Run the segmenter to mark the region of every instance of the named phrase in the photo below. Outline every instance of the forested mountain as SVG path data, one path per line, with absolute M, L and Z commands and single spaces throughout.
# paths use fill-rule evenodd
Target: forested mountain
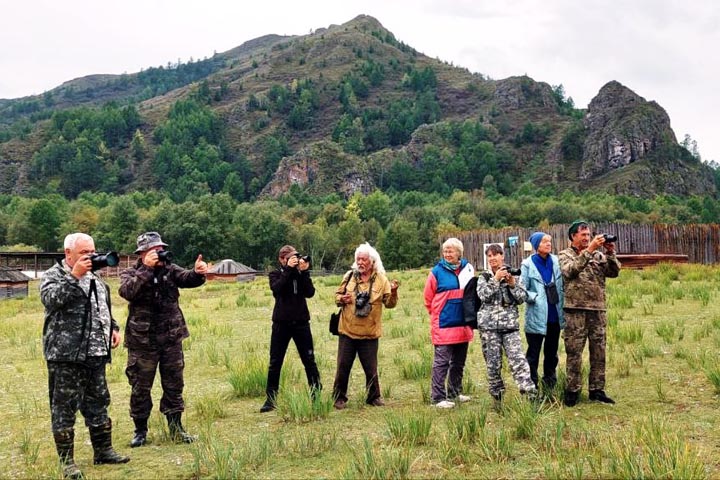
M 720 221 L 716 198 L 718 173 L 677 142 L 665 110 L 614 80 L 603 86 L 586 110 L 577 110 L 560 85 L 552 86 L 525 76 L 496 80 L 426 56 L 398 40 L 374 18 L 361 15 L 351 21 L 294 37 L 267 35 L 206 59 L 150 68 L 134 74 L 93 76 L 72 80 L 37 97 L 0 101 L 0 244 L 56 250 L 59 235 L 78 230 L 93 233 L 100 247 L 130 252 L 140 230 L 160 230 L 171 242 L 179 261 L 190 261 L 199 250 L 212 259 L 232 257 L 258 267 L 273 260 L 278 245 L 290 242 L 317 258 L 317 265 L 332 269 L 346 264 L 356 243 L 367 240 L 381 246 L 389 268 L 420 266 L 435 259 L 438 235 L 482 226 L 533 225 L 570 221 L 578 216 L 602 221 Z M 603 210 L 592 207 L 603 198 Z
M 71 199 L 87 189 L 115 193 L 153 188 L 168 191 L 178 202 L 200 192 L 226 192 L 239 201 L 263 195 L 277 196 L 295 182 L 314 193 L 370 191 L 374 188 L 444 192 L 488 188 L 507 195 L 527 182 L 551 188 L 576 190 L 582 185 L 613 192 L 648 196 L 656 193 L 715 194 L 712 173 L 679 147 L 665 110 L 614 81 L 603 87 L 586 112 L 575 109 L 560 85 L 553 87 L 524 76 L 494 80 L 425 56 L 399 41 L 374 18 L 361 16 L 347 23 L 295 37 L 266 36 L 210 58 L 117 76 L 98 75 L 70 81 L 40 97 L 6 101 L 0 105 L 0 124 L 5 124 L 0 151 L 0 192 L 22 194 L 59 193 Z

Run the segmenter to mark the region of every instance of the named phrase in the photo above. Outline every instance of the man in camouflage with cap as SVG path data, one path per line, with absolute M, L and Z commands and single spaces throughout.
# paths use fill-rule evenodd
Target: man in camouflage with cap
M 607 396 L 604 390 L 605 386 L 606 330 L 607 324 L 605 290 L 606 278 L 616 278 L 619 274 L 621 266 L 615 254 L 615 243 L 606 241 L 604 234 L 592 236 L 589 225 L 580 219 L 571 224 L 569 231 L 571 246 L 558 253 L 559 261 L 564 281 L 564 291 L 565 295 L 564 314 L 566 325 L 564 336 L 566 355 L 567 382 L 564 401 L 565 405 L 571 407 L 577 405 L 582 385 L 582 356 L 586 340 L 589 346 L 590 360 L 589 387 L 589 400 L 612 404 L 614 400 Z M 605 253 L 600 252 L 600 247 L 604 247 Z
M 160 404 L 160 411 L 166 416 L 171 437 L 176 442 L 192 443 L 196 437 L 185 432 L 181 418 L 185 407 L 182 394 L 184 386 L 183 372 L 185 367 L 182 341 L 190 335 L 182 312 L 179 306 L 179 288 L 193 288 L 204 284 L 208 267 L 199 254 L 192 270 L 186 270 L 172 263 L 170 253 L 163 248 L 167 246 L 157 232 L 147 232 L 138 236 L 136 253 L 141 255 L 136 265 L 121 272 L 120 296 L 129 301 L 129 310 L 125 333 L 125 345 L 128 350 L 126 373 L 132 388 L 130 403 L 130 413 L 135 425 L 135 432 L 130 444 L 134 449 L 147 443 L 148 420 L 153 406 L 151 392 L 156 370 L 159 369 L 163 393 Z
M 82 478 L 82 473 L 74 461 L 74 426 L 78 410 L 81 412 L 89 429 L 95 464 L 114 464 L 129 462 L 129 457 L 120 455 L 113 449 L 111 440 L 112 424 L 107 411 L 110 400 L 106 379 L 106 364 L 110 362 L 111 350 L 120 344 L 119 325 L 112 319 L 109 288 L 94 272 L 91 257 L 96 251 L 92 237 L 83 233 L 74 233 L 67 236 L 64 241 L 65 259 L 44 272 L 40 288 L 40 298 L 46 310 L 43 331 L 43 351 L 47 363 L 50 406 L 53 436 L 66 478 Z
M 478 313 L 478 328 L 481 334 L 482 349 L 487 369 L 489 392 L 499 407 L 505 388 L 501 373 L 502 365 L 502 352 L 505 351 L 512 375 L 521 393 L 533 401 L 537 396 L 537 390 L 531 378 L 530 371 L 522 346 L 519 330 L 519 316 L 518 305 L 524 302 L 527 294 L 519 279 L 512 275 L 508 266 L 504 264 L 504 255 L 502 247 L 497 244 L 490 244 L 485 251 L 490 269 L 480 273 L 477 283 L 477 294 L 482 303 Z

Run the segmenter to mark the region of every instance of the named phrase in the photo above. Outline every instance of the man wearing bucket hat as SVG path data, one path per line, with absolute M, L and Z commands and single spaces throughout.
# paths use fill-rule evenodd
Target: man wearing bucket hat
M 608 241 L 605 235 L 592 236 L 589 225 L 585 221 L 577 220 L 570 225 L 568 235 L 572 245 L 558 254 L 564 282 L 564 318 L 566 323 L 564 341 L 567 358 L 566 362 L 567 380 L 564 401 L 565 405 L 571 407 L 578 403 L 582 384 L 582 355 L 586 340 L 589 347 L 590 366 L 589 379 L 589 400 L 612 404 L 616 403 L 604 391 L 605 383 L 606 313 L 605 284 L 607 279 L 619 276 L 621 265 L 615 254 L 615 245 L 613 241 Z M 600 247 L 604 247 L 605 253 L 600 252 Z
M 172 257 L 158 232 L 147 232 L 138 236 L 136 253 L 141 256 L 135 265 L 122 272 L 119 294 L 130 303 L 125 333 L 125 345 L 128 350 L 126 373 L 132 388 L 130 403 L 130 413 L 135 425 L 135 434 L 129 446 L 138 447 L 147 443 L 148 419 L 152 409 L 151 391 L 158 366 L 163 393 L 160 404 L 160 410 L 167 418 L 171 438 L 177 442 L 191 443 L 197 438 L 184 430 L 181 419 L 184 410 L 183 389 L 184 356 L 181 342 L 190 335 L 182 312 L 179 306 L 179 288 L 193 288 L 204 284 L 208 267 L 199 254 L 192 270 L 186 270 L 172 263 Z

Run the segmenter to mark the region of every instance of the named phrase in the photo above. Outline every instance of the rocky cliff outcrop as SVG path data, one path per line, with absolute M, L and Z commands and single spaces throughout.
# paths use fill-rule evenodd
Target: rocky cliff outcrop
M 694 159 L 686 150 L 679 146 L 671 126 L 669 117 L 663 108 L 655 102 L 646 100 L 618 82 L 612 81 L 601 88 L 598 94 L 590 103 L 584 120 L 585 138 L 579 179 L 597 188 L 614 193 L 642 196 L 664 193 L 682 196 L 697 194 L 701 195 L 714 194 L 716 190 L 709 167 Z
M 261 192 L 260 197 L 277 197 L 288 191 L 292 185 L 296 184 L 314 195 L 325 195 L 336 192 L 345 197 L 349 197 L 354 193 L 359 192 L 367 194 L 373 190 L 374 184 L 369 174 L 367 162 L 364 158 L 343 152 L 339 145 L 333 142 L 321 141 L 303 148 L 294 155 L 283 158 L 274 176 Z
M 597 96 L 590 102 L 584 122 L 587 131 L 581 168 L 580 179 L 585 180 L 594 178 L 642 159 L 648 154 L 665 144 L 677 144 L 676 138 L 670 126 L 670 120 L 664 109 L 655 102 L 649 102 L 618 82 L 613 80 L 601 88 Z

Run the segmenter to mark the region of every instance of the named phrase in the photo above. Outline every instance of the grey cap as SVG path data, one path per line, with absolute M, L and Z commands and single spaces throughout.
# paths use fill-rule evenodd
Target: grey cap
M 142 234 L 137 237 L 137 248 L 135 254 L 141 253 L 150 249 L 156 246 L 167 246 L 167 244 L 163 242 L 158 232 L 147 232 Z

